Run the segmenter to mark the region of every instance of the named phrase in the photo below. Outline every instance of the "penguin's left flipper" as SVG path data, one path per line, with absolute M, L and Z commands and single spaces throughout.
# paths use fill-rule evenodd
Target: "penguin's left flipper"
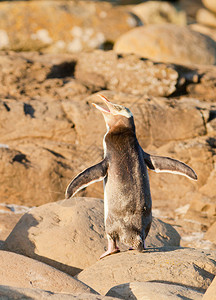
M 151 155 L 143 151 L 144 160 L 149 169 L 150 169 L 156 172 L 165 172 L 182 175 L 187 177 L 190 179 L 197 180 L 197 176 L 194 170 L 190 167 L 184 163 L 174 159 L 167 157 L 166 157 Z
M 91 184 L 95 182 L 97 182 L 103 180 L 107 173 L 108 167 L 108 163 L 106 159 L 104 159 L 99 163 L 93 166 L 86 169 L 75 177 L 69 184 L 66 190 L 65 195 L 66 199 L 70 198 L 70 197 L 75 195 L 77 192 Z

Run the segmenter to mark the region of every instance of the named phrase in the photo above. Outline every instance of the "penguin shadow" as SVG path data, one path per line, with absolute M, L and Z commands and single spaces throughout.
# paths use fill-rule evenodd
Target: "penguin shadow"
M 181 249 L 188 249 L 185 247 L 171 246 L 155 247 L 150 246 L 145 249 L 141 251 L 139 251 L 135 249 L 125 249 L 125 246 L 124 249 L 120 251 L 120 253 L 124 253 L 129 252 L 134 254 L 141 253 L 146 254 L 150 253 L 167 252 L 171 252 Z
M 6 251 L 14 252 L 28 257 L 44 263 L 53 267 L 72 276 L 74 276 L 83 270 L 82 269 L 71 266 L 68 265 L 55 260 L 45 256 L 40 255 L 36 253 L 37 250 L 35 246 L 31 241 L 29 237 L 29 233 L 33 227 L 37 227 L 39 224 L 38 220 L 36 220 L 30 212 L 22 216 L 21 218 L 15 226 L 13 230 L 4 242 L 3 241 L 2 245 L 0 240 L 0 249 Z M 57 247 L 61 247 L 56 239 L 56 246 L 53 242 L 53 252 Z M 19 238 L 18 240 L 17 232 L 19 232 Z M 52 238 L 55 239 L 55 237 Z M 50 251 L 51 254 L 51 248 Z

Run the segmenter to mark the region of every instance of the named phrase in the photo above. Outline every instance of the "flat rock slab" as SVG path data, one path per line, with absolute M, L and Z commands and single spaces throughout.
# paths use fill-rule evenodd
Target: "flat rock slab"
M 95 292 L 89 287 L 79 281 L 68 275 L 56 269 L 45 264 L 24 256 L 17 254 L 5 251 L 0 250 L 0 285 L 7 285 L 15 287 L 28 288 L 37 288 L 59 293 L 63 292 L 66 293 L 86 293 Z
M 22 299 L 41 300 L 45 300 L 49 299 L 52 300 L 71 300 L 75 299 L 80 300 L 108 300 L 117 299 L 112 297 L 106 296 L 97 295 L 88 293 L 56 293 L 44 290 L 38 289 L 22 288 L 3 285 L 0 285 L 0 298 L 5 300 L 16 299 Z
M 97 291 L 103 294 L 106 294 L 108 290 L 114 286 L 121 284 L 137 281 L 139 282 L 150 281 L 166 283 L 174 283 L 185 287 L 198 288 L 202 291 L 208 288 L 216 273 L 216 252 L 214 251 L 209 252 L 204 250 L 198 250 L 187 248 L 165 248 L 160 250 L 156 249 L 148 250 L 143 253 L 140 253 L 136 251 L 121 253 L 105 258 L 78 274 L 77 278 L 89 285 Z
M 191 288 L 173 284 L 162 283 L 158 282 L 131 282 L 133 283 L 124 284 L 116 286 L 110 289 L 107 295 L 116 297 L 121 299 L 128 300 L 137 300 L 150 299 L 148 300 L 154 299 L 165 300 L 169 299 L 170 300 L 191 299 L 195 299 L 197 300 L 202 299 L 203 293 L 202 293 Z
M 103 200 L 91 198 L 79 197 L 47 204 L 32 209 L 22 217 L 6 240 L 4 248 L 11 251 L 28 256 L 51 265 L 71 275 L 75 275 L 83 269 L 95 263 L 104 251 L 107 245 L 107 241 L 104 228 Z M 170 225 L 163 222 L 153 217 L 153 223 L 146 241 L 147 246 L 153 247 L 172 246 L 179 246 L 180 242 L 180 237 L 176 230 Z M 127 249 L 124 245 L 120 245 L 123 250 Z

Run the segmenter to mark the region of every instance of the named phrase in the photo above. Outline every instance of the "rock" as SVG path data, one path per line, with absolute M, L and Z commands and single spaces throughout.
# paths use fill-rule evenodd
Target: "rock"
M 116 297 L 122 299 L 129 300 L 156 299 L 164 300 L 168 299 L 172 300 L 183 299 L 197 299 L 195 300 L 202 299 L 203 293 L 194 290 L 188 287 L 173 284 L 156 282 L 132 282 L 130 283 L 122 284 L 114 287 L 110 289 L 106 295 Z
M 138 139 L 144 149 L 150 144 L 159 147 L 173 140 L 180 140 L 193 138 L 205 134 L 206 130 L 201 113 L 202 109 L 208 114 L 211 105 L 206 106 L 194 99 L 185 99 L 181 101 L 173 100 L 168 100 L 164 98 L 145 97 L 135 96 L 127 96 L 121 93 L 113 93 L 108 91 L 104 91 L 103 94 L 109 98 L 112 102 L 121 104 L 127 106 L 132 112 L 134 116 Z M 106 130 L 104 121 L 102 116 L 98 113 L 99 118 L 95 119 L 95 109 L 89 105 L 92 102 L 100 103 L 99 98 L 94 95 L 86 99 L 87 103 L 83 102 L 63 103 L 65 109 L 68 113 L 68 117 L 75 123 L 80 143 L 83 144 L 85 138 L 85 142 L 90 145 L 97 145 L 97 147 L 101 147 L 101 142 Z M 88 127 L 93 136 L 87 136 L 84 129 Z M 97 126 L 99 120 L 101 120 L 101 126 Z M 194 121 L 192 123 L 191 121 L 192 116 Z M 175 130 L 169 129 L 173 127 Z
M 107 241 L 105 237 L 104 227 L 103 206 L 103 201 L 99 199 L 87 198 L 72 198 L 70 199 L 48 204 L 32 209 L 22 217 L 6 240 L 4 245 L 4 249 L 25 255 L 49 264 L 71 275 L 75 275 L 83 269 L 96 262 L 104 251 L 107 245 Z M 176 231 L 172 226 L 154 218 L 153 223 L 146 241 L 147 246 L 151 247 L 174 246 L 178 246 L 180 242 L 180 237 Z M 121 245 L 121 249 L 127 249 L 125 246 Z
M 16 205 L 6 205 L 1 203 L 0 206 L 0 250 L 3 246 L 3 241 L 5 240 L 12 230 L 23 214 L 28 211 L 29 208 L 25 207 L 21 207 Z
M 78 59 L 75 72 L 75 78 L 90 88 L 94 88 L 94 90 L 107 89 L 121 92 L 136 95 L 141 95 L 150 94 L 160 96 L 167 96 L 171 94 L 175 91 L 178 77 L 178 73 L 172 67 L 161 64 L 156 64 L 147 60 L 144 60 L 133 55 L 117 55 L 114 51 L 104 52 L 98 50 L 91 53 L 81 53 Z
M 48 149 L 39 148 L 32 144 L 28 146 L 28 150 L 24 153 L 14 149 L 0 148 L 0 157 L 3 162 L 0 167 L 0 173 L 3 174 L 5 179 L 1 179 L 0 192 L 1 190 L 1 201 L 8 203 L 15 203 L 23 205 L 39 205 L 45 202 L 51 202 L 57 200 L 60 196 L 64 197 L 64 189 L 67 185 L 67 181 L 66 177 L 71 175 L 71 169 L 66 160 L 59 154 Z M 20 180 L 20 178 L 26 178 L 26 180 Z M 7 184 L 3 184 L 6 179 Z
M 216 14 L 216 4 L 214 0 L 202 0 L 202 2 L 206 8 L 207 8 L 213 12 L 215 12 Z
M 147 25 L 148 24 L 156 24 L 167 23 L 171 23 L 179 25 L 186 25 L 186 16 L 185 12 L 181 11 L 177 11 L 174 6 L 167 2 L 153 1 L 147 1 L 149 2 L 142 3 L 138 5 L 136 5 L 132 8 L 132 12 L 139 17 L 143 24 Z
M 216 222 L 214 222 L 210 227 L 205 234 L 205 236 L 204 236 L 206 240 L 210 240 L 212 242 L 216 245 L 216 238 L 215 234 L 216 226 Z M 216 205 L 214 205 L 212 204 L 214 212 L 214 217 L 215 215 L 216 209 Z
M 35 78 L 31 92 L 27 81 L 23 82 L 23 87 L 25 95 L 23 100 L 20 88 L 16 87 L 14 94 L 17 94 L 15 99 L 0 99 L 0 117 L 4 125 L 0 129 L 1 143 L 6 145 L 0 147 L 0 154 L 2 161 L 0 168 L 1 180 L 0 191 L 2 196 L 1 201 L 5 203 L 28 205 L 37 205 L 58 200 L 63 198 L 65 189 L 71 178 L 84 169 L 101 160 L 103 156 L 102 141 L 106 129 L 103 117 L 89 104 L 100 100 L 95 94 L 87 97 L 85 90 L 80 89 L 80 96 L 75 93 L 71 100 L 65 98 L 69 97 L 70 91 L 60 99 L 61 92 L 51 100 L 47 100 L 47 94 L 56 94 L 58 89 L 54 88 L 56 79 L 49 79 L 52 92 L 45 92 L 46 89 L 41 87 L 42 93 L 40 99 L 34 99 L 41 83 Z M 134 115 L 137 129 L 137 134 L 141 145 L 145 150 L 149 145 L 153 147 L 159 147 L 173 140 L 178 141 L 195 138 L 206 134 L 210 123 L 213 129 L 214 117 L 213 113 L 215 105 L 187 98 L 179 100 L 175 99 L 155 98 L 148 96 L 141 96 L 143 86 L 140 81 L 140 90 L 137 95 L 111 91 L 102 91 L 111 101 L 125 105 L 130 108 Z M 90 91 L 92 76 L 102 76 L 110 71 L 110 67 L 106 70 L 106 59 L 113 62 L 113 69 L 115 68 L 114 62 L 120 61 L 125 69 L 128 61 L 133 60 L 133 69 L 125 81 L 129 86 L 135 71 L 143 61 L 134 56 L 127 56 L 121 60 L 113 52 L 106 56 L 102 51 L 80 55 L 80 60 L 76 63 L 75 81 L 83 80 Z M 60 81 L 62 85 L 68 80 L 66 76 L 67 64 L 70 71 L 71 66 L 69 58 L 62 62 L 62 57 L 49 55 L 42 58 L 38 67 L 39 57 L 35 56 L 21 59 L 15 55 L 8 58 L 5 63 L 9 71 L 2 70 L 2 78 L 8 78 L 8 72 L 13 69 L 13 61 L 17 61 L 17 72 L 21 74 L 27 72 L 24 77 L 28 78 L 27 67 L 37 76 L 43 60 L 45 73 L 44 77 L 44 85 L 50 75 L 58 77 L 63 76 Z M 151 90 L 158 84 L 158 92 L 170 94 L 170 86 L 175 86 L 181 75 L 172 68 L 164 69 L 163 64 L 161 68 L 153 64 L 159 80 L 152 84 Z M 82 191 L 80 195 L 100 198 L 103 194 L 102 185 L 96 184 Z M 162 75 L 167 72 L 169 80 L 164 77 L 160 84 L 160 70 Z M 114 90 L 119 90 L 119 84 L 109 86 Z M 17 82 L 16 73 L 12 74 L 11 80 Z M 145 76 L 147 65 L 142 74 L 137 80 Z M 104 81 L 111 82 L 113 78 L 108 76 Z M 134 86 L 131 90 L 132 94 L 137 84 L 134 80 Z M 117 72 L 119 77 L 123 79 L 123 74 Z M 19 177 L 28 178 L 20 182 Z M 6 79 L 3 86 L 9 86 Z M 191 184 L 185 182 L 185 189 Z M 28 66 L 30 58 L 34 61 Z M 22 72 L 21 64 L 26 70 Z M 178 154 L 173 158 L 180 158 Z M 122 80 L 122 92 L 124 86 Z M 175 192 L 173 197 L 177 198 Z M 98 53 L 98 60 L 95 59 Z M 13 178 L 13 182 L 8 179 Z M 35 83 L 35 91 L 33 87 Z
M 139 253 L 135 251 L 126 252 L 110 256 L 100 261 L 86 269 L 77 275 L 77 278 L 89 285 L 99 292 L 103 294 L 107 293 L 110 288 L 117 285 L 137 281 L 139 282 L 150 281 L 166 283 L 174 283 L 181 286 L 203 291 L 209 286 L 216 273 L 216 252 L 214 251 L 210 252 L 202 250 L 198 250 L 186 248 L 165 248 L 162 250 L 148 250 L 143 253 Z
M 189 26 L 192 30 L 202 33 L 200 34 L 204 34 L 207 35 L 215 41 L 216 41 L 216 30 L 215 28 L 211 28 L 203 25 L 202 24 L 194 23 L 196 24 L 192 24 Z
M 216 13 L 213 13 L 209 11 L 206 9 L 203 8 L 198 10 L 196 20 L 197 18 L 197 22 L 207 26 L 215 28 L 216 26 Z
M 215 300 L 216 298 L 216 276 L 207 290 L 203 297 L 203 300 Z
M 49 299 L 54 300 L 60 300 L 58 299 L 67 300 L 75 299 L 84 300 L 101 300 L 99 299 L 109 300 L 116 299 L 116 298 L 97 295 L 88 293 L 59 293 L 38 289 L 13 287 L 13 286 L 0 285 L 0 297 L 3 299 L 22 299 L 43 300 Z
M 77 293 L 84 293 L 95 292 L 89 287 L 79 281 L 64 273 L 43 263 L 39 262 L 27 257 L 17 254 L 5 251 L 0 250 L 0 267 L 1 265 L 0 279 L 1 285 L 7 285 L 15 287 L 26 288 L 37 288 L 52 292 Z
M 179 159 L 192 167 L 198 175 L 198 181 L 193 181 L 189 180 L 183 176 L 179 176 L 170 174 L 158 174 L 149 171 L 152 198 L 157 207 L 163 210 L 168 206 L 171 213 L 175 208 L 171 206 L 175 203 L 179 207 L 198 199 L 198 197 L 207 197 L 199 191 L 206 183 L 207 178 L 211 175 L 214 167 L 214 155 L 212 152 L 212 148 L 210 148 L 204 136 L 204 138 L 193 139 L 186 142 L 171 142 L 164 145 L 157 149 L 157 151 L 147 151 L 153 154 L 167 156 Z M 169 199 L 175 199 L 174 202 L 168 204 L 166 195 L 169 195 Z M 214 189 L 213 182 L 212 182 L 208 189 Z M 205 164 L 201 163 L 205 158 Z M 208 202 L 211 202 L 211 198 L 208 198 Z M 160 189 L 156 188 L 160 185 Z M 178 199 L 176 196 L 178 193 Z
M 112 43 L 123 33 L 136 26 L 137 22 L 135 18 L 126 11 L 125 7 L 113 7 L 111 4 L 103 2 L 83 1 L 63 1 L 45 2 L 31 1 L 29 2 L 21 2 L 17 4 L 10 2 L 0 4 L 0 9 L 2 13 L 0 24 L 1 29 L 0 34 L 1 39 L 0 48 L 18 51 L 29 51 L 62 52 L 79 52 L 83 50 L 90 50 L 101 47 L 108 42 Z
M 172 24 L 162 24 L 160 25 L 149 25 L 136 28 L 124 34 L 115 42 L 114 49 L 117 53 L 134 53 L 146 58 L 149 58 L 155 61 L 164 62 L 170 62 L 178 64 L 196 64 L 211 65 L 216 63 L 216 42 L 209 37 L 193 31 L 186 27 L 182 27 Z M 200 47 L 196 47 L 198 43 Z
M 202 70 L 204 71 L 199 70 L 204 74 L 197 84 L 192 84 L 194 83 L 189 84 L 186 89 L 189 94 L 193 97 L 197 99 L 202 99 L 202 101 L 207 102 L 215 103 L 215 90 L 216 92 L 215 84 L 216 80 L 215 71 L 215 65 L 211 71 L 211 69 L 207 71 Z M 213 120 L 214 118 L 211 117 L 209 121 Z

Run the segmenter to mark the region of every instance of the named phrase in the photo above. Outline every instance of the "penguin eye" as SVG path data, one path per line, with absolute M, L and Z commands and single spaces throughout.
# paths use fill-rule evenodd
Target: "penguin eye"
M 114 105 L 114 107 L 117 111 L 121 111 L 122 109 L 122 107 L 118 105 Z

